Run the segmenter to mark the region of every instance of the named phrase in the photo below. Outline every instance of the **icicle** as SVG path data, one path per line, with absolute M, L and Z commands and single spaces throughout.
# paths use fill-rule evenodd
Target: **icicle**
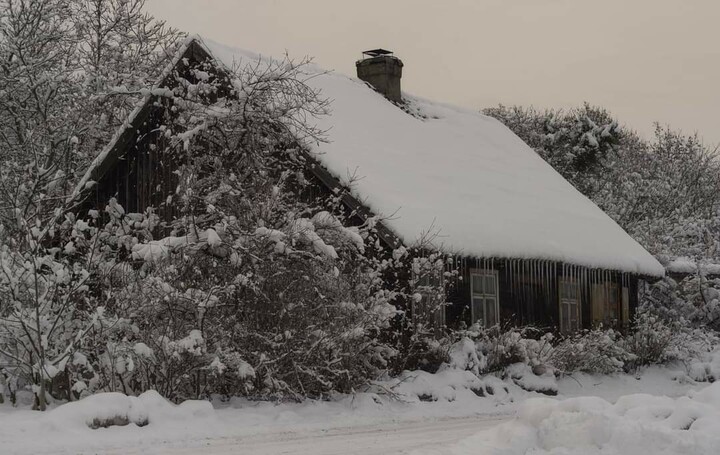
M 511 290 L 513 302 L 516 309 L 521 318 L 521 321 L 524 320 L 524 314 L 520 305 L 519 297 L 517 291 L 518 284 L 517 283 L 518 279 L 517 272 L 517 263 L 515 259 L 511 259 L 511 272 L 513 281 Z
M 548 309 L 552 308 L 554 304 L 554 298 L 553 300 L 554 292 L 554 280 L 555 262 L 547 260 L 545 266 L 546 264 L 546 274 L 547 284 L 546 288 L 547 296 L 547 301 Z
M 512 277 L 510 267 L 510 261 L 506 259 L 503 262 L 505 270 L 506 279 L 505 280 L 505 284 L 508 288 L 508 295 L 510 295 L 510 301 L 505 303 L 511 305 L 512 303 L 511 291 L 512 287 Z
M 528 292 L 529 268 L 529 264 L 528 260 L 524 259 L 522 261 L 522 288 L 523 302 L 523 306 L 528 312 L 528 321 L 530 318 L 530 310 L 531 306 L 529 305 L 528 296 Z
M 586 266 L 583 271 L 582 281 L 583 293 L 583 303 L 587 301 L 589 289 L 588 282 L 588 269 Z
M 532 297 L 533 304 L 533 308 L 537 308 L 538 302 L 537 288 L 538 276 L 538 260 L 533 260 L 532 268 L 533 270 L 533 284 L 531 288 L 533 296 Z
M 551 297 L 552 292 L 551 271 L 550 261 L 546 260 L 544 261 L 545 277 L 545 283 L 546 305 L 546 309 L 552 307 L 552 295 Z
M 520 311 L 523 315 L 523 322 L 527 316 L 525 307 L 523 306 L 522 289 L 522 276 L 521 267 L 522 265 L 519 259 L 515 259 L 515 288 L 517 304 Z
M 543 284 L 544 296 L 545 300 L 544 304 L 546 308 L 550 303 L 550 299 L 549 295 L 550 291 L 549 270 L 549 261 L 544 260 L 542 264 L 544 278 L 543 276 Z

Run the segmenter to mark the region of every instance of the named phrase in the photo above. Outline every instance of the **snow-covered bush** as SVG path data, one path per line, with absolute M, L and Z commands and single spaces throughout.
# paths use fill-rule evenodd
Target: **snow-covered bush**
M 633 356 L 624 349 L 621 335 L 611 329 L 604 329 L 600 328 L 577 333 L 562 340 L 555 346 L 549 358 L 549 363 L 560 372 L 568 374 L 578 372 L 608 374 L 622 371 L 626 361 L 632 360 Z
M 671 351 L 676 335 L 675 330 L 665 319 L 649 310 L 644 309 L 637 312 L 634 322 L 632 334 L 625 339 L 625 344 L 628 350 L 635 356 L 634 363 L 638 365 L 647 365 L 665 362 L 670 359 Z
M 705 327 L 717 331 L 720 326 L 720 279 L 709 279 L 699 270 L 678 281 L 667 277 L 649 286 L 647 290 L 641 294 L 641 305 L 648 308 L 655 314 L 668 321 L 676 321 L 699 328 Z
M 447 367 L 443 367 L 435 373 L 429 373 L 425 371 L 405 371 L 394 377 L 382 382 L 382 391 L 391 391 L 394 396 L 406 402 L 447 402 L 471 400 L 481 397 L 491 398 L 498 403 L 507 403 L 513 399 L 509 392 L 508 385 L 494 375 L 481 378 L 469 371 L 465 371 Z
M 113 86 L 138 87 L 157 76 L 168 56 L 161 50 L 172 48 L 182 35 L 142 12 L 143 0 L 122 1 L 31 0 L 20 2 L 0 0 L 0 140 L 0 360 L 11 394 L 24 385 L 33 389 L 37 408 L 45 409 L 47 388 L 56 394 L 70 399 L 72 391 L 83 390 L 82 380 L 70 377 L 90 335 L 107 330 L 102 291 L 98 285 L 98 269 L 108 257 L 99 249 L 101 226 L 73 215 L 75 206 L 69 197 L 79 176 L 97 152 L 126 117 L 127 110 L 138 97 L 115 98 L 110 93 Z
M 326 243 L 318 236 L 303 245 L 300 241 L 291 243 L 293 251 L 276 252 L 277 243 L 263 232 L 232 247 L 234 243 L 226 229 L 221 236 L 230 253 L 221 258 L 195 244 L 176 248 L 164 261 L 145 264 L 146 277 L 131 283 L 116 298 L 124 313 L 133 314 L 138 331 L 124 336 L 148 347 L 153 354 L 135 363 L 136 373 L 126 381 L 141 390 L 152 388 L 173 399 L 215 393 L 261 397 L 318 397 L 333 391 L 348 392 L 360 384 L 379 375 L 394 351 L 379 341 L 380 330 L 387 327 L 395 313 L 375 273 L 359 259 L 354 269 L 349 259 L 344 263 L 329 251 L 343 251 L 348 245 Z M 290 239 L 290 228 L 273 234 Z
M 551 342 L 554 336 L 549 333 L 544 334 L 536 328 L 530 327 L 496 326 L 485 328 L 474 324 L 469 330 L 457 333 L 460 338 L 452 347 L 449 354 L 449 363 L 452 367 L 471 371 L 477 375 L 482 375 L 494 372 L 501 372 L 511 365 L 521 363 L 533 367 L 545 366 L 553 348 Z
M 74 382 L 66 375 L 73 367 L 75 358 L 84 347 L 90 333 L 99 333 L 105 330 L 105 310 L 94 287 L 97 283 L 98 266 L 104 255 L 98 248 L 99 230 L 67 214 L 62 221 L 40 222 L 28 225 L 20 221 L 17 227 L 25 230 L 26 236 L 6 236 L 0 246 L 0 359 L 5 363 L 3 371 L 9 383 L 31 385 L 36 397 L 36 406 L 41 409 L 45 407 L 47 387 L 68 397 Z
M 384 261 L 383 277 L 392 287 L 398 298 L 404 300 L 405 310 L 398 330 L 401 334 L 399 346 L 400 353 L 392 364 L 392 372 L 397 373 L 407 370 L 421 370 L 435 373 L 448 359 L 449 353 L 456 338 L 446 326 L 444 319 L 447 291 L 446 283 L 457 274 L 451 255 L 435 252 L 431 248 L 432 236 L 423 236 L 412 249 L 401 247 L 393 251 L 392 257 Z
M 382 274 L 396 266 L 379 244 L 374 219 L 363 222 L 342 207 L 343 190 L 323 194 L 310 171 L 307 143 L 322 140 L 322 133 L 305 120 L 324 113 L 328 103 L 305 83 L 304 62 L 282 61 L 238 62 L 237 68 L 219 68 L 207 62 L 186 70 L 196 76 L 196 84 L 176 72 L 166 75 L 176 88 L 162 90 L 162 102 L 172 102 L 172 114 L 161 119 L 162 140 L 151 147 L 179 165 L 172 178 L 173 194 L 143 213 L 128 213 L 115 199 L 102 211 L 86 211 L 74 188 L 88 164 L 147 88 L 174 50 L 180 35 L 138 11 L 144 2 L 77 2 L 70 0 L 0 2 L 0 163 L 0 358 L 8 384 L 33 387 L 40 409 L 45 407 L 46 390 L 67 400 L 103 390 L 136 394 L 153 387 L 172 400 L 218 393 L 297 398 L 347 391 L 381 374 L 396 351 L 381 333 L 396 315 L 394 290 L 386 288 Z M 167 203 L 173 205 L 173 218 L 156 216 Z M 100 20 L 81 22 L 98 12 Z M 95 49 L 97 33 L 105 37 Z M 228 77 L 207 77 L 211 71 Z
M 655 307 L 643 306 L 638 311 L 634 320 L 632 332 L 623 341 L 624 348 L 633 356 L 627 367 L 632 368 L 653 364 L 664 363 L 675 360 L 684 362 L 689 367 L 694 362 L 710 351 L 717 345 L 719 340 L 717 334 L 703 326 L 697 327 L 690 324 L 683 317 L 673 320 L 655 311 Z
M 454 334 L 460 338 L 449 346 L 446 362 L 440 365 L 436 374 L 445 377 L 459 371 L 470 374 L 478 379 L 476 384 L 467 387 L 479 396 L 494 395 L 495 387 L 488 382 L 495 381 L 502 384 L 501 379 L 511 381 L 524 390 L 552 395 L 557 394 L 557 386 L 555 382 L 554 369 L 547 362 L 553 351 L 551 343 L 553 337 L 550 333 L 540 336 L 540 331 L 532 328 L 501 327 L 497 326 L 486 328 L 475 325 L 468 330 Z M 443 382 L 441 378 L 433 381 Z
M 502 326 L 498 325 L 485 329 L 475 325 L 469 330 L 478 350 L 483 354 L 486 359 L 485 372 L 499 371 L 514 363 L 523 363 L 533 367 L 545 364 L 548 356 L 552 349 L 551 342 L 554 336 L 549 333 L 544 334 L 539 330 L 531 326 L 523 327 Z

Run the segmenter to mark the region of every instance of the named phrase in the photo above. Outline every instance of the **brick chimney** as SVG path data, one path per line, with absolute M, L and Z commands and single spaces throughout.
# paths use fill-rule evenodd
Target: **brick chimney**
M 373 86 L 375 90 L 382 94 L 388 99 L 394 102 L 402 102 L 400 78 L 401 80 L 402 70 L 403 64 L 401 60 L 394 56 L 392 52 L 384 49 L 375 49 L 363 52 L 363 59 L 356 62 L 357 73 L 357 77 Z

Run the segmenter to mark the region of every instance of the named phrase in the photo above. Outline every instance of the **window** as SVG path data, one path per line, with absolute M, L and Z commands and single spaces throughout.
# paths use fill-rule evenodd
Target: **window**
M 570 333 L 579 330 L 581 317 L 580 312 L 580 288 L 576 280 L 564 279 L 559 280 L 560 314 L 560 329 L 562 333 Z
M 486 327 L 494 325 L 499 322 L 499 313 L 497 272 L 490 270 L 484 270 L 482 271 L 471 271 L 471 298 L 472 304 L 471 311 L 472 323 L 477 322 Z

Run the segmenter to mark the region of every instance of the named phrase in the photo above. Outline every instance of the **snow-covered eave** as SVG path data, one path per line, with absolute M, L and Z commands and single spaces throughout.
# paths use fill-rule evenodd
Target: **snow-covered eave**
M 504 254 L 503 252 L 473 252 L 471 247 L 461 248 L 449 248 L 441 242 L 423 242 L 418 239 L 407 239 L 396 230 L 392 228 L 392 217 L 388 217 L 386 222 L 382 223 L 382 228 L 390 232 L 394 239 L 394 243 L 385 243 L 389 246 L 396 247 L 401 245 L 407 248 L 424 248 L 462 258 L 474 260 L 521 261 L 533 261 L 550 262 L 560 265 L 562 264 L 584 268 L 590 270 L 601 270 L 613 273 L 630 274 L 647 281 L 656 281 L 663 278 L 666 274 L 665 268 L 658 262 L 655 268 L 644 267 L 636 261 L 628 260 L 626 266 L 621 266 L 616 262 L 611 263 L 600 261 L 592 263 L 561 254 L 523 255 Z M 348 196 L 352 197 L 354 203 L 361 206 L 372 216 L 378 215 L 381 220 L 385 215 L 373 208 L 372 204 L 355 191 L 350 191 Z M 324 167 L 320 158 L 321 154 L 313 153 L 314 159 L 320 168 L 339 184 L 343 179 Z M 443 239 L 450 243 L 452 239 Z M 720 274 L 720 264 L 718 268 Z
M 502 261 L 509 261 L 513 260 L 522 261 L 528 261 L 549 262 L 558 265 L 564 265 L 572 267 L 576 267 L 587 270 L 601 270 L 605 272 L 621 274 L 628 274 L 636 276 L 639 278 L 654 281 L 662 278 L 665 274 L 661 267 L 656 270 L 645 269 L 640 267 L 621 267 L 616 264 L 609 264 L 600 262 L 594 263 L 589 263 L 565 257 L 548 255 L 541 257 L 526 256 L 522 257 L 514 256 L 505 256 L 499 255 L 485 256 L 461 253 L 457 255 L 467 258 L 483 261 L 493 260 Z

